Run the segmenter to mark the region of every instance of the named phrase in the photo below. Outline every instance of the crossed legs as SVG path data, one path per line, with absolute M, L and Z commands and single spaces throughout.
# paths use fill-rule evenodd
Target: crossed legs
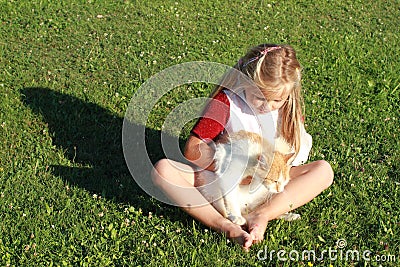
M 197 220 L 216 231 L 225 233 L 227 237 L 238 243 L 247 251 L 253 243 L 261 241 L 264 235 L 268 221 L 276 218 L 280 215 L 305 204 L 311 200 L 332 184 L 333 178 L 333 172 L 331 166 L 325 161 L 317 161 L 304 165 L 291 168 L 290 173 L 291 180 L 286 186 L 284 191 L 276 195 L 269 201 L 261 206 L 253 212 L 246 216 L 249 233 L 245 231 L 239 226 L 234 224 L 219 213 L 207 201 L 195 187 L 195 176 L 194 171 L 190 166 L 167 159 L 163 159 L 156 163 L 152 172 L 152 177 L 154 182 L 169 198 L 190 215 Z

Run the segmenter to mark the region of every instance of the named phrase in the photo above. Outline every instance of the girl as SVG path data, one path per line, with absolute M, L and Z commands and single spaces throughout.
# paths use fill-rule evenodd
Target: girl
M 278 45 L 264 44 L 252 48 L 235 66 L 233 70 L 224 79 L 223 86 L 218 86 L 212 96 L 213 100 L 207 106 L 203 114 L 194 127 L 187 141 L 184 153 L 186 158 L 197 167 L 165 159 L 160 160 L 155 166 L 152 173 L 154 183 L 172 200 L 194 218 L 217 231 L 225 233 L 227 237 L 238 243 L 247 251 L 253 243 L 263 240 L 265 230 L 269 221 L 310 201 L 325 189 L 330 186 L 333 180 L 333 172 L 330 164 L 325 161 L 321 160 L 302 165 L 307 159 L 311 144 L 311 137 L 304 130 L 302 110 L 303 106 L 300 82 L 301 77 L 300 66 L 293 48 L 288 45 Z M 246 216 L 247 230 L 234 224 L 216 211 L 195 188 L 196 184 L 196 171 L 199 167 L 213 172 L 214 142 L 222 134 L 244 129 L 261 134 L 264 138 L 271 139 L 277 136 L 283 136 L 293 148 L 295 154 L 290 171 L 291 180 L 285 188 L 284 192 L 277 194 L 269 201 L 260 206 L 253 212 Z M 243 74 L 251 83 L 242 78 Z M 179 188 L 185 188 L 187 191 L 180 191 Z M 198 203 L 207 203 L 202 206 Z M 237 75 L 239 70 L 241 75 Z

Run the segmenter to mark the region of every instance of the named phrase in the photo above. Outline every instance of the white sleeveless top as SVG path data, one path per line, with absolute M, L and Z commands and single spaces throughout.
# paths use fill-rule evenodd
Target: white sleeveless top
M 263 114 L 256 114 L 247 103 L 245 100 L 244 90 L 238 93 L 235 93 L 229 90 L 222 91 L 225 93 L 230 103 L 230 115 L 227 123 L 225 126 L 225 130 L 229 133 L 238 132 L 236 131 L 244 130 L 249 132 L 253 132 L 258 134 L 272 143 L 277 136 L 278 114 L 278 110 L 273 111 Z M 303 124 L 301 124 L 300 134 L 301 132 L 301 140 L 300 150 L 298 154 L 291 164 L 293 166 L 297 166 L 303 164 L 307 161 L 312 145 L 312 137 L 306 132 Z

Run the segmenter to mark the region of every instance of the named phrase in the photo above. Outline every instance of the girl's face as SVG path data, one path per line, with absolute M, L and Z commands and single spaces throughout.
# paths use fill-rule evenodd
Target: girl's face
M 245 89 L 246 100 L 249 105 L 259 114 L 263 114 L 267 113 L 271 111 L 277 110 L 283 106 L 287 100 L 289 96 L 289 93 L 284 90 L 275 94 L 271 95 L 270 99 L 266 99 L 265 97 L 260 90 L 249 89 Z

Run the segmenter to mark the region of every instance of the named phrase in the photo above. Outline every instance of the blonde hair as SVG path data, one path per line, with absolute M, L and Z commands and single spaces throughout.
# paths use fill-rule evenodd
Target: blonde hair
M 294 148 L 297 155 L 300 149 L 300 129 L 303 119 L 303 98 L 301 92 L 301 67 L 296 57 L 296 52 L 291 46 L 287 45 L 264 44 L 251 48 L 248 52 L 234 67 L 234 69 L 241 71 L 255 83 L 268 101 L 278 94 L 285 93 L 289 95 L 288 99 L 280 109 L 280 120 L 278 128 L 279 135 L 283 137 Z M 222 85 L 218 86 L 211 95 L 212 97 L 225 88 L 233 89 L 238 74 L 231 70 L 223 79 Z

